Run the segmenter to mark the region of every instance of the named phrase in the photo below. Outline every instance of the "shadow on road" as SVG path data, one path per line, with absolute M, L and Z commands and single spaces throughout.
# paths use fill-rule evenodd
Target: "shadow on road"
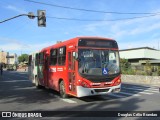
M 25 79 L 19 78 L 17 76 L 16 80 L 9 79 L 4 72 L 3 79 L 0 79 L 0 100 L 4 100 L 3 101 L 4 104 L 13 102 L 24 103 L 22 104 L 33 103 L 49 103 L 51 101 L 55 101 L 59 100 L 57 99 L 53 96 L 49 96 L 49 93 L 53 94 L 53 91 L 40 89 L 36 89 L 31 83 L 30 81 Z

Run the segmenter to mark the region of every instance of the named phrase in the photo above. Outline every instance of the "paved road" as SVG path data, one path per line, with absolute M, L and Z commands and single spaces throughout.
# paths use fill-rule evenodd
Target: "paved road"
M 121 92 L 116 94 L 111 94 L 103 96 L 86 97 L 80 98 L 71 97 L 68 99 L 64 99 L 60 98 L 58 93 L 52 90 L 42 89 L 36 89 L 31 83 L 28 79 L 27 73 L 26 72 L 4 71 L 4 75 L 0 79 L 0 111 L 95 111 L 99 113 L 101 113 L 98 111 L 160 111 L 160 97 L 159 88 L 154 86 L 148 86 L 131 84 L 123 83 Z M 136 119 L 142 119 L 138 117 L 137 117 Z M 62 118 L 58 118 L 56 119 L 60 119 Z M 122 119 L 124 118 L 120 118 L 118 119 Z

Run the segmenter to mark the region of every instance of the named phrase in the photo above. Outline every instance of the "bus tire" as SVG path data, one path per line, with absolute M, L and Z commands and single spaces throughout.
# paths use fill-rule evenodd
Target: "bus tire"
M 64 81 L 62 80 L 59 85 L 60 90 L 59 90 L 61 98 L 68 98 L 68 96 L 65 91 L 65 88 Z
M 41 87 L 41 85 L 39 85 L 39 81 L 37 76 L 35 79 L 35 84 L 36 88 L 40 89 Z

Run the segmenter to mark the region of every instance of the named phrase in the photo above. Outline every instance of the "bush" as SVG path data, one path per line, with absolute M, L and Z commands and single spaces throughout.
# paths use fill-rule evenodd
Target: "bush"
M 144 64 L 144 66 L 140 65 L 132 66 L 131 65 L 128 61 L 127 59 L 121 59 L 120 61 L 122 74 L 133 75 L 138 75 L 153 76 L 160 76 L 160 66 L 158 66 L 158 68 L 154 66 L 151 65 L 147 59 L 145 66 Z

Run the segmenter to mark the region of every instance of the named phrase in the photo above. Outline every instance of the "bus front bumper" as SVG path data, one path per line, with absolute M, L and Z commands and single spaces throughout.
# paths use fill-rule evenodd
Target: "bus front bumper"
M 120 92 L 121 86 L 121 84 L 118 84 L 120 85 L 110 87 L 102 88 L 85 88 L 81 86 L 77 86 L 77 97 L 91 96 L 98 95 L 103 95 L 113 92 Z

